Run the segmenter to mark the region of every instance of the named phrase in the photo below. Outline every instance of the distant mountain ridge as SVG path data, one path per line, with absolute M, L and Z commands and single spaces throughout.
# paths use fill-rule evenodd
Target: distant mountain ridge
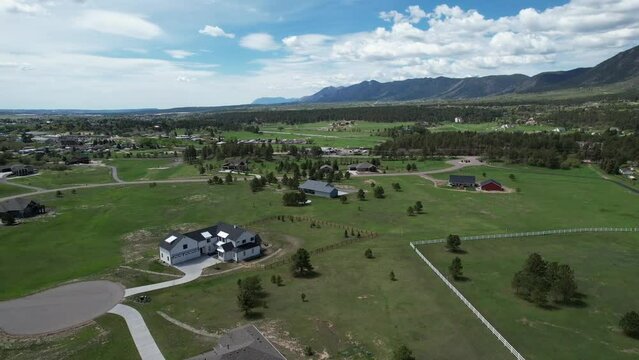
M 299 102 L 306 103 L 376 101 L 399 101 L 441 99 L 464 99 L 522 93 L 533 93 L 584 87 L 593 87 L 618 83 L 639 77 L 639 46 L 633 48 L 620 53 L 592 68 L 580 68 L 567 71 L 546 72 L 538 74 L 532 77 L 520 74 L 462 78 L 451 78 L 445 77 L 413 79 L 383 83 L 373 80 L 349 86 L 339 87 L 327 87 L 312 95 L 301 98 Z
M 259 98 L 255 100 L 250 104 L 253 105 L 268 105 L 287 104 L 297 102 L 300 100 L 298 98 L 294 98 L 274 97 L 262 97 L 264 98 Z

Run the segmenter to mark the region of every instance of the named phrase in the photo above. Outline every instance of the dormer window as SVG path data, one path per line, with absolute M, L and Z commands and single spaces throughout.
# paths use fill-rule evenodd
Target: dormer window
M 184 244 L 183 247 L 183 249 L 187 249 L 188 248 L 188 244 Z

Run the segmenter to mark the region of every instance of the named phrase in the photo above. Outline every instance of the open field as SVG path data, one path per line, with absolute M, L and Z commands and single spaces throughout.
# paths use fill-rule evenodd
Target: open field
M 224 132 L 225 139 L 235 138 L 241 140 L 258 139 L 311 139 L 313 145 L 336 147 L 371 147 L 388 139 L 384 137 L 376 136 L 375 132 L 381 129 L 413 124 L 408 122 L 404 123 L 399 122 L 395 123 L 382 123 L 359 121 L 355 121 L 355 125 L 347 126 L 340 130 L 331 131 L 329 130 L 331 122 L 321 122 L 291 125 L 287 124 L 265 124 L 260 127 L 261 134 L 257 134 L 245 131 L 240 131 Z
M 111 169 L 106 167 L 90 166 L 74 166 L 69 170 L 61 171 L 43 170 L 37 175 L 19 178 L 15 178 L 9 181 L 17 183 L 47 189 L 51 189 L 61 187 L 87 184 L 108 183 L 113 181 L 111 175 Z
M 522 132 L 526 133 L 544 131 L 551 131 L 555 128 L 554 126 L 544 125 L 529 126 L 523 125 L 512 125 L 504 130 L 500 128 L 502 124 L 496 122 L 474 123 L 454 123 L 445 123 L 429 128 L 429 130 L 434 132 L 455 131 L 493 132 Z
M 618 321 L 624 313 L 639 308 L 639 280 L 635 275 L 636 257 L 639 252 L 639 235 L 635 233 L 598 233 L 528 238 L 471 241 L 461 244 L 467 254 L 457 255 L 445 251 L 444 246 L 438 244 L 421 246 L 420 250 L 445 274 L 454 256 L 460 256 L 463 262 L 464 274 L 471 280 L 454 283 L 457 287 L 494 326 L 528 359 L 627 359 L 636 358 L 639 351 L 639 342 L 623 335 L 618 328 Z M 571 306 L 560 305 L 557 309 L 544 309 L 515 296 L 510 284 L 514 273 L 520 270 L 529 254 L 535 252 L 541 254 L 546 260 L 569 264 L 574 269 L 580 293 L 584 293 L 583 304 Z
M 160 159 L 117 159 L 105 162 L 109 165 L 115 166 L 118 170 L 118 174 L 121 179 L 125 181 L 146 180 L 164 180 L 177 178 L 198 177 L 199 173 L 196 167 L 179 162 L 173 158 L 164 158 Z
M 37 196 L 55 212 L 11 228 L 0 228 L 0 286 L 3 299 L 13 298 L 74 279 L 111 274 L 121 264 L 144 264 L 151 256 L 159 238 L 171 230 L 192 230 L 221 220 L 243 224 L 272 215 L 300 215 L 379 232 L 380 237 L 313 256 L 313 262 L 321 276 L 311 279 L 292 279 L 284 267 L 259 272 L 270 296 L 258 324 L 291 344 L 310 345 L 338 357 L 365 358 L 388 358 L 388 347 L 402 340 L 421 358 L 437 359 L 454 358 L 510 358 L 505 350 L 440 282 L 411 251 L 408 241 L 442 237 L 452 232 L 468 235 L 582 226 L 635 226 L 639 202 L 629 200 L 634 194 L 602 179 L 592 169 L 552 170 L 514 166 L 497 167 L 483 166 L 463 170 L 481 177 L 482 172 L 521 192 L 510 194 L 486 194 L 435 188 L 431 182 L 416 176 L 402 177 L 354 178 L 340 184 L 367 190 L 367 201 L 351 198 L 346 205 L 334 200 L 312 197 L 313 205 L 300 208 L 286 208 L 281 205 L 282 190 L 271 188 L 253 194 L 243 180 L 231 186 L 209 186 L 205 184 L 159 184 L 154 189 L 144 185 L 85 190 L 59 198 L 52 195 Z M 216 341 L 194 335 L 171 324 L 155 312 L 160 311 L 192 326 L 213 331 L 231 328 L 244 321 L 235 307 L 235 281 L 249 270 L 242 270 L 242 274 L 205 278 L 184 286 L 151 293 L 151 304 L 137 305 L 167 359 L 178 359 L 210 349 Z M 301 246 L 311 248 L 341 240 L 343 231 L 326 227 L 313 229 L 306 223 L 256 224 L 276 244 L 286 250 Z M 425 213 L 412 217 L 406 216 L 406 208 L 418 200 L 423 201 Z M 386 199 L 373 199 L 371 181 L 386 188 Z M 278 288 L 269 283 L 270 274 L 283 274 L 286 286 Z M 145 283 L 154 279 L 145 275 L 127 280 L 134 284 Z M 376 260 L 365 259 L 362 252 L 369 247 L 376 253 Z M 48 242 L 32 242 L 40 234 L 47 234 Z M 403 190 L 399 193 L 392 190 L 392 182 L 399 182 Z M 397 274 L 398 282 L 387 280 L 391 269 Z M 308 294 L 309 302 L 301 303 L 300 292 Z M 40 259 L 26 265 L 24 258 Z
M 5 197 L 22 194 L 26 194 L 30 192 L 30 190 L 28 189 L 10 185 L 6 184 L 0 183 L 0 198 Z

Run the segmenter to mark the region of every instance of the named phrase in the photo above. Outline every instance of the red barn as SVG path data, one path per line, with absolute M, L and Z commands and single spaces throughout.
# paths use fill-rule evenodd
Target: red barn
M 490 179 L 485 181 L 480 184 L 480 187 L 482 191 L 504 191 L 504 189 L 502 185 L 498 182 L 492 179 Z

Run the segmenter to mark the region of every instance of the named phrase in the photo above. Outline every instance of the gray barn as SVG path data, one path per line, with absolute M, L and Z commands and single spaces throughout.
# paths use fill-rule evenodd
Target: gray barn
M 300 185 L 299 190 L 307 194 L 330 198 L 336 198 L 338 195 L 338 190 L 332 185 L 328 183 L 320 181 L 308 180 Z

